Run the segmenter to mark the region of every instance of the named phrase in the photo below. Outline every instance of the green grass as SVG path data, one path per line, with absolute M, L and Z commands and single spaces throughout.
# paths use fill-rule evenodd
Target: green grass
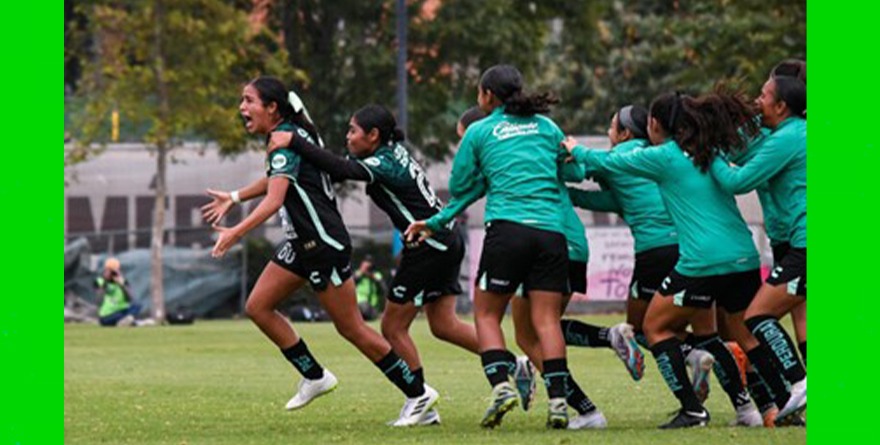
M 485 432 L 478 425 L 490 392 L 477 357 L 432 338 L 423 319 L 415 321 L 412 334 L 420 348 L 428 382 L 440 391 L 442 426 L 405 429 L 388 428 L 384 422 L 396 418 L 404 398 L 378 370 L 340 337 L 330 324 L 298 324 L 297 328 L 321 363 L 332 370 L 341 381 L 336 391 L 298 412 L 287 412 L 282 408 L 294 391 L 298 376 L 277 350 L 249 321 L 199 321 L 193 326 L 109 329 L 83 325 L 65 325 L 65 443 L 72 444 L 326 444 L 470 443 L 477 444 L 571 444 L 584 442 L 618 444 L 745 444 L 750 443 L 805 444 L 804 428 L 770 430 L 726 427 L 734 414 L 725 394 L 714 380 L 707 406 L 714 418 L 709 428 L 686 431 L 660 431 L 656 428 L 678 404 L 659 377 L 654 361 L 648 358 L 645 379 L 635 384 L 609 349 L 569 349 L 569 366 L 580 384 L 608 418 L 608 431 L 548 431 L 544 429 L 546 395 L 541 389 L 534 409 L 526 413 L 518 409 L 507 416 L 499 429 Z M 593 323 L 613 324 L 620 316 L 583 317 Z M 512 328 L 508 325 L 505 331 L 512 340 Z

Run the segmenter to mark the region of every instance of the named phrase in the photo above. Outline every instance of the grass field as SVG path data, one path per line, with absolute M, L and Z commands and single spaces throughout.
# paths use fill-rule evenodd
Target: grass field
M 193 326 L 107 329 L 89 325 L 65 325 L 65 443 L 72 444 L 400 444 L 405 443 L 470 444 L 598 444 L 746 444 L 750 443 L 805 444 L 807 435 L 802 427 L 773 430 L 726 427 L 733 417 L 732 407 L 715 379 L 707 406 L 714 418 L 709 428 L 685 431 L 660 431 L 656 428 L 677 405 L 658 373 L 652 358 L 647 360 L 645 379 L 635 384 L 610 349 L 569 349 L 569 365 L 580 385 L 607 416 L 609 427 L 606 431 L 545 431 L 546 395 L 541 385 L 535 408 L 527 413 L 519 409 L 507 415 L 501 428 L 488 432 L 477 426 L 490 392 L 477 357 L 432 338 L 423 319 L 415 322 L 412 333 L 420 348 L 428 382 L 440 391 L 442 426 L 401 429 L 388 428 L 384 422 L 396 418 L 404 398 L 375 367 L 336 334 L 331 324 L 299 324 L 298 329 L 319 361 L 334 372 L 341 381 L 336 391 L 298 412 L 287 412 L 282 407 L 293 393 L 299 377 L 271 343 L 248 321 L 199 321 Z M 619 316 L 584 317 L 585 321 L 603 324 L 617 323 Z M 506 325 L 507 337 L 512 340 L 512 329 Z

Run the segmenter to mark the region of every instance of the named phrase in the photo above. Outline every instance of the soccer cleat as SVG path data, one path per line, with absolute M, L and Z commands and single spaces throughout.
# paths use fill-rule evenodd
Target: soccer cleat
M 603 414 L 597 409 L 585 414 L 580 414 L 569 420 L 567 429 L 571 430 L 586 429 L 603 429 L 607 427 L 607 421 Z
M 714 356 L 710 353 L 703 350 L 693 349 L 688 355 L 686 359 L 686 364 L 690 366 L 693 370 L 693 375 L 692 382 L 694 391 L 700 403 L 704 403 L 708 397 L 710 389 L 709 376 L 715 362 Z
M 516 388 L 519 394 L 523 410 L 528 411 L 535 396 L 536 388 L 536 368 L 527 356 L 521 356 L 516 358 L 516 364 L 513 377 L 515 382 Z
M 119 327 L 126 327 L 133 326 L 137 323 L 136 322 L 135 318 L 131 315 L 127 315 L 117 321 L 116 326 Z
M 612 347 L 629 372 L 634 381 L 638 381 L 643 377 L 645 368 L 644 359 L 644 355 L 640 349 L 635 339 L 633 328 L 630 324 L 620 323 L 609 328 L 609 339 Z
M 494 428 L 500 425 L 504 415 L 511 410 L 517 405 L 518 398 L 516 392 L 509 383 L 505 382 L 495 386 L 492 391 L 492 401 L 485 413 L 481 421 L 480 425 L 485 428 Z
M 807 399 L 806 394 L 807 383 L 805 377 L 804 379 L 792 385 L 790 391 L 790 398 L 783 408 L 780 409 L 776 417 L 775 422 L 775 426 L 789 426 L 803 413 L 806 408 Z
M 778 408 L 774 405 L 769 406 L 769 407 L 762 411 L 763 425 L 767 428 L 775 428 L 775 420 L 778 413 Z
M 759 427 L 764 426 L 764 421 L 763 417 L 754 404 L 751 402 L 736 409 L 736 417 L 731 426 Z
M 427 412 L 424 419 L 418 424 L 424 426 L 437 425 L 441 425 L 441 419 L 439 414 L 436 409 L 432 409 Z
M 697 413 L 691 412 L 681 409 L 675 417 L 669 422 L 659 427 L 661 429 L 674 429 L 696 427 L 703 427 L 707 425 L 710 420 L 709 412 L 703 408 L 703 411 Z
M 554 398 L 549 400 L 548 405 L 548 415 L 546 425 L 547 428 L 554 429 L 567 429 L 569 422 L 566 399 L 559 397 L 561 398 Z
M 420 396 L 412 398 L 407 398 L 401 410 L 398 420 L 392 423 L 392 426 L 401 427 L 420 425 L 430 411 L 432 410 L 439 400 L 439 393 L 428 385 L 424 385 L 424 393 Z
M 288 410 L 296 410 L 308 405 L 311 401 L 336 389 L 338 382 L 337 378 L 328 370 L 324 368 L 322 378 L 313 380 L 304 378 L 299 382 L 297 393 L 287 403 L 285 407 Z

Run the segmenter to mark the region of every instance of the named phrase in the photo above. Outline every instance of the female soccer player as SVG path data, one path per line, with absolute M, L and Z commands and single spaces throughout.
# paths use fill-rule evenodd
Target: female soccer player
M 423 169 L 403 145 L 404 137 L 390 111 L 379 105 L 367 105 L 354 113 L 350 120 L 346 146 L 352 155 L 351 159 L 342 158 L 310 142 L 301 135 L 289 132 L 273 132 L 268 148 L 289 147 L 309 162 L 328 174 L 333 181 L 351 180 L 367 182 L 366 192 L 375 204 L 387 214 L 396 228 L 402 232 L 415 220 L 428 218 L 436 214 L 443 206 L 430 185 Z M 409 334 L 409 328 L 420 309 L 424 308 L 432 332 L 436 337 L 478 354 L 478 346 L 474 327 L 461 321 L 455 313 L 456 296 L 462 292 L 458 280 L 464 249 L 463 235 L 454 222 L 423 242 L 418 241 L 406 243 L 398 270 L 393 279 L 382 321 L 382 333 L 415 373 L 422 376 L 423 370 L 415 344 Z
M 531 318 L 541 345 L 545 383 L 549 393 L 548 428 L 567 428 L 568 420 L 565 396 L 570 377 L 566 359 L 565 343 L 560 326 L 563 294 L 568 291 L 568 264 L 566 242 L 563 232 L 562 200 L 558 182 L 559 158 L 564 155 L 559 146 L 564 136 L 555 123 L 542 115 L 556 99 L 548 94 L 527 95 L 523 91 L 522 76 L 515 67 L 497 64 L 483 73 L 478 89 L 478 104 L 490 115 L 468 127 L 455 158 L 449 184 L 451 198 L 449 206 L 426 221 L 413 222 L 406 232 L 409 239 L 427 237 L 441 230 L 456 214 L 483 194 L 487 194 L 486 215 L 487 228 L 479 269 L 474 303 L 476 327 L 485 374 L 493 388 L 491 403 L 480 424 L 485 427 L 496 427 L 517 402 L 517 394 L 507 379 L 516 359 L 506 348 L 500 324 L 511 297 L 521 283 L 531 302 Z
M 740 167 L 732 167 L 718 157 L 711 165 L 711 172 L 722 188 L 731 193 L 746 193 L 766 183 L 770 197 L 779 210 L 781 219 L 788 230 L 791 248 L 776 266 L 747 309 L 745 323 L 763 347 L 746 350 L 749 357 L 774 394 L 779 411 L 776 421 L 777 425 L 787 424 L 806 408 L 806 372 L 798 357 L 790 338 L 778 322 L 779 318 L 805 302 L 806 293 L 806 86 L 800 79 L 788 76 L 773 76 L 765 83 L 757 103 L 761 110 L 762 124 L 772 131 L 754 150 L 754 156 Z M 790 392 L 775 377 L 776 371 L 781 372 L 790 385 Z
M 731 335 L 747 350 L 757 343 L 742 323 L 742 316 L 760 282 L 758 254 L 751 240 L 751 234 L 738 209 L 733 195 L 722 191 L 706 171 L 712 159 L 710 154 L 697 149 L 702 146 L 716 147 L 742 146 L 757 129 L 748 106 L 735 95 L 714 93 L 694 98 L 675 93 L 662 95 L 652 102 L 649 115 L 648 134 L 654 146 L 626 153 L 605 152 L 577 147 L 573 139 L 566 140 L 566 146 L 577 160 L 598 171 L 617 171 L 643 177 L 656 182 L 679 236 L 680 256 L 672 272 L 666 277 L 649 305 L 645 320 L 644 330 L 664 379 L 681 403 L 681 409 L 676 417 L 661 428 L 676 428 L 707 425 L 709 417 L 687 380 L 680 339 L 676 336 L 688 323 L 692 325 L 696 346 L 712 353 L 716 360 L 716 374 L 736 409 L 738 423 L 761 425 L 761 418 L 743 387 L 735 360 L 717 334 L 712 306 L 716 301 L 720 315 L 730 320 Z
M 203 208 L 204 217 L 214 224 L 219 236 L 212 252 L 213 256 L 220 257 L 246 234 L 278 211 L 286 228 L 286 238 L 259 278 L 247 301 L 246 313 L 303 376 L 297 394 L 285 405 L 288 410 L 300 408 L 336 387 L 337 379 L 319 364 L 295 330 L 274 308 L 294 291 L 309 282 L 315 290 L 339 333 L 374 363 L 408 397 L 394 426 L 406 426 L 420 424 L 439 398 L 438 393 L 415 375 L 384 338 L 366 325 L 357 307 L 350 263 L 350 240 L 337 208 L 334 191 L 327 175 L 292 151 L 282 148 L 267 155 L 267 179 L 257 181 L 246 188 L 244 196 L 238 190 L 230 193 L 209 192 L 215 199 Z M 292 106 L 287 90 L 279 79 L 261 76 L 244 86 L 239 111 L 250 134 L 268 134 L 274 131 L 292 131 L 313 142 L 321 140 L 297 97 Z M 243 221 L 231 228 L 216 225 L 234 203 L 263 194 L 267 195 Z

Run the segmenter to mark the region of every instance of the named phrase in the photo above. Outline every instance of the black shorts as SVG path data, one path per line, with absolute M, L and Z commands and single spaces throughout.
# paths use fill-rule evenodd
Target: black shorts
M 631 281 L 629 286 L 630 292 L 630 298 L 639 300 L 650 301 L 653 296 L 659 289 L 661 284 L 674 268 L 679 258 L 679 245 L 661 246 L 635 254 L 635 264 Z
M 502 294 L 513 294 L 521 283 L 525 291 L 544 291 L 569 293 L 568 282 L 569 274 L 567 245 L 565 237 L 561 233 L 538 229 L 512 222 L 495 220 L 488 222 L 477 277 L 477 285 L 484 291 Z
M 587 274 L 588 266 L 586 262 L 576 261 L 569 259 L 569 273 L 568 277 L 569 283 L 569 289 L 571 293 L 575 293 L 586 294 L 587 290 Z
M 459 281 L 461 263 L 465 253 L 463 234 L 459 231 L 453 231 L 444 241 L 446 243 L 431 245 L 423 242 L 414 247 L 407 246 L 403 251 L 399 267 L 392 281 L 391 288 L 387 297 L 389 301 L 400 304 L 406 304 L 412 301 L 417 307 L 436 301 L 439 297 L 449 295 L 460 295 L 462 291 Z M 438 250 L 437 245 L 446 247 L 445 251 Z
M 710 308 L 713 302 L 717 302 L 718 306 L 725 309 L 729 313 L 737 313 L 746 309 L 754 298 L 761 285 L 760 268 L 747 271 L 720 275 L 697 277 L 685 276 L 673 270 L 663 282 L 660 288 L 660 294 L 665 297 L 673 296 L 675 306 L 687 307 Z
M 774 266 L 780 263 L 781 261 L 787 254 L 791 248 L 791 246 L 788 242 L 784 242 L 779 244 L 771 245 Z
M 272 262 L 297 275 L 308 280 L 315 291 L 324 291 L 330 283 L 335 287 L 339 286 L 352 276 L 351 262 L 351 246 L 346 246 L 344 250 L 340 251 L 321 243 L 307 249 L 292 240 L 287 240 L 280 244 L 272 258 Z
M 807 292 L 806 288 L 807 284 L 806 267 L 807 257 L 806 248 L 791 248 L 788 252 L 775 266 L 771 273 L 767 278 L 766 283 L 774 286 L 785 284 L 788 294 L 806 298 Z

